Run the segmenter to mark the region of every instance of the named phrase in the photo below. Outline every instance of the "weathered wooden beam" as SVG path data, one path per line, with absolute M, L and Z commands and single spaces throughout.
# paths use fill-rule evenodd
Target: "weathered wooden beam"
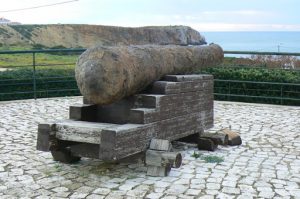
M 160 151 L 152 150 L 150 150 L 150 149 L 146 151 L 146 156 L 145 161 L 146 165 L 157 166 L 162 167 L 166 166 L 171 165 L 172 168 L 178 168 L 181 166 L 182 162 L 182 157 L 181 153 L 175 152 Z
M 173 94 L 160 95 L 146 94 L 138 94 L 121 100 L 120 102 L 109 105 L 97 105 L 97 122 L 79 121 L 70 120 L 57 122 L 54 129 L 55 134 L 54 138 L 58 140 L 71 142 L 75 144 L 66 146 L 72 155 L 85 157 L 98 158 L 105 161 L 116 161 L 146 151 L 149 147 L 153 150 L 170 151 L 170 143 L 168 142 L 193 134 L 199 137 L 199 133 L 213 125 L 213 107 L 212 88 L 204 89 L 212 86 L 212 76 L 206 76 L 201 77 L 195 76 L 189 77 L 187 76 L 171 76 L 169 80 L 175 82 L 167 82 L 168 88 Z M 94 105 L 80 105 L 75 107 L 71 118 L 82 119 L 82 113 L 86 114 L 90 111 L 84 112 L 90 108 L 94 109 Z M 137 124 L 128 121 L 131 113 L 136 111 L 138 120 L 143 123 Z M 165 139 L 165 144 L 159 144 L 156 146 L 150 144 L 152 138 L 159 139 Z M 46 145 L 45 150 L 49 148 L 49 141 L 39 138 L 38 140 L 45 141 Z M 175 161 L 171 163 L 175 167 L 181 161 Z M 211 151 L 215 146 L 210 146 Z M 164 172 L 166 169 L 159 168 Z M 114 122 L 111 118 L 118 120 Z M 196 139 L 198 146 L 200 142 Z M 43 135 L 41 131 L 39 136 Z M 58 149 L 55 151 L 62 151 Z M 113 124 L 115 122 L 119 124 Z M 180 159 L 178 155 L 177 159 Z
M 201 150 L 214 151 L 217 147 L 218 145 L 217 144 L 213 142 L 213 140 L 205 138 L 199 138 L 198 141 L 198 149 Z
M 52 156 L 55 161 L 57 161 L 65 163 L 72 163 L 77 162 L 82 158 L 75 156 L 73 156 L 71 152 L 69 150 L 63 149 L 64 150 L 56 151 L 51 151 Z
M 151 176 L 155 176 L 155 177 L 159 176 L 163 177 L 168 175 L 171 169 L 171 165 L 167 165 L 163 167 L 156 166 L 152 166 L 150 164 L 147 168 L 147 175 Z
M 240 145 L 242 144 L 242 140 L 239 134 L 239 133 L 236 132 L 226 128 L 219 131 L 219 132 L 224 134 L 228 136 L 228 145 L 233 146 Z
M 116 135 L 116 131 L 104 130 L 101 134 L 101 142 L 99 150 L 99 159 L 101 159 L 104 161 L 115 161 L 119 158 L 117 158 L 116 149 L 115 150 L 117 140 Z M 130 148 L 132 146 L 126 146 Z
M 69 107 L 69 118 L 73 120 L 86 121 L 94 122 L 97 121 L 97 105 L 91 104 L 76 104 Z
M 100 123 L 92 122 L 80 121 L 64 120 L 66 121 L 57 122 L 55 126 L 56 134 L 56 138 L 62 140 L 70 141 L 87 143 L 96 144 L 100 144 L 101 142 L 101 132 L 105 129 L 113 126 L 117 126 L 117 124 Z
M 100 145 L 99 144 L 81 143 L 76 143 L 76 144 L 69 146 L 71 153 L 75 156 L 81 157 L 94 158 L 99 157 L 99 149 Z
M 163 151 L 170 151 L 172 147 L 172 146 L 169 140 L 161 139 L 151 139 L 149 149 Z
M 156 100 L 156 108 L 137 108 L 131 109 L 129 117 L 130 117 L 130 122 L 134 123 L 138 123 L 145 124 L 154 122 L 178 116 L 199 112 L 209 111 L 213 110 L 213 97 L 212 92 L 205 93 L 203 92 L 190 92 L 185 93 L 170 95 L 157 95 Z M 142 95 L 143 98 L 152 98 L 152 95 Z M 213 114 L 213 112 L 210 113 Z
M 44 151 L 48 152 L 50 147 L 50 143 L 51 139 L 55 138 L 55 133 L 56 135 L 55 128 L 55 124 L 47 123 L 42 123 L 38 125 L 37 146 L 36 144 L 36 146 L 37 150 Z
M 218 145 L 227 145 L 228 143 L 228 135 L 223 133 L 204 133 L 200 135 L 201 138 L 205 138 L 210 139 L 215 143 Z
M 81 158 L 82 157 L 76 156 L 71 152 L 70 147 L 71 146 L 75 144 L 77 144 L 76 143 L 68 141 L 60 140 L 54 138 L 54 139 L 51 140 L 49 150 L 50 150 L 54 160 L 57 161 L 59 161 L 65 163 L 73 163 L 79 161 Z

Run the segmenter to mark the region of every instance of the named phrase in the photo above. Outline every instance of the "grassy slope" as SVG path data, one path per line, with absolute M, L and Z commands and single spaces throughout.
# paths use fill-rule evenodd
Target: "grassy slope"
M 37 66 L 42 65 L 55 65 L 57 66 L 53 66 L 43 67 L 46 68 L 52 67 L 59 68 L 66 68 L 64 67 L 71 68 L 69 67 L 74 68 L 76 62 L 78 58 L 78 55 L 60 55 L 41 53 L 37 53 L 35 56 L 35 61 Z M 0 54 L 0 68 L 8 68 L 25 67 L 32 66 L 33 60 L 33 55 L 31 54 Z M 33 50 L 26 47 L 17 46 L 13 46 L 15 47 L 10 47 L 8 48 L 4 47 L 0 47 L 0 51 L 3 50 Z M 68 64 L 64 66 L 58 66 L 62 64 Z

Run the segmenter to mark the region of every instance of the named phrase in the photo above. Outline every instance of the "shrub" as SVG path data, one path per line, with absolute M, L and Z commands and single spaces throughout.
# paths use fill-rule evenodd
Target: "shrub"
M 70 69 L 45 69 L 36 71 L 36 88 L 37 92 L 36 94 L 38 98 L 48 97 L 71 96 L 78 95 L 80 94 L 74 77 L 74 70 L 69 68 Z M 0 100 L 9 100 L 26 99 L 33 98 L 34 94 L 33 89 L 33 73 L 32 69 L 29 68 L 25 69 L 15 69 L 13 70 L 0 72 Z
M 300 71 L 292 70 L 271 69 L 261 68 L 248 68 L 226 67 L 215 67 L 211 68 L 207 68 L 197 72 L 202 73 L 212 74 L 216 80 L 235 80 L 233 81 L 215 81 L 214 88 L 214 92 L 219 95 L 215 95 L 215 99 L 219 100 L 236 101 L 250 102 L 267 103 L 277 104 L 298 105 L 300 104 L 300 94 L 300 86 L 292 85 L 270 84 L 273 83 L 285 83 L 300 84 Z M 281 99 L 283 98 L 292 98 L 297 100 Z M 256 82 L 267 82 L 265 83 L 254 83 Z M 240 82 L 242 81 L 250 81 L 248 82 Z M 255 97 L 249 97 L 251 96 L 257 96 Z
M 252 55 L 249 57 L 244 57 L 240 58 L 232 57 L 225 57 L 224 61 L 221 65 L 225 67 L 231 66 L 240 67 L 251 67 L 251 68 L 255 67 L 273 69 L 300 69 L 300 61 L 296 56 L 280 55 L 279 56 L 275 55 Z

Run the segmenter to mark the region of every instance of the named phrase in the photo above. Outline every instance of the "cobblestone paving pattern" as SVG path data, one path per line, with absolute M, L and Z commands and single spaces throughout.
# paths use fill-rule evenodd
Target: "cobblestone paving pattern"
M 173 169 L 168 177 L 150 177 L 145 175 L 145 168 L 142 163 L 102 164 L 99 160 L 85 159 L 76 164 L 68 165 L 53 161 L 50 153 L 35 150 L 37 130 L 38 123 L 68 117 L 68 106 L 82 101 L 82 97 L 74 97 L 70 98 L 60 98 L 4 102 L 0 102 L 0 198 L 95 198 L 99 199 L 104 198 L 110 199 L 127 198 L 187 198 L 300 198 L 300 107 L 279 106 L 221 102 L 215 102 L 215 129 L 231 126 L 235 130 L 240 131 L 243 141 L 242 147 L 221 147 L 215 152 L 209 152 L 199 151 L 195 148 L 189 148 L 183 151 L 184 158 L 182 167 L 178 169 Z M 208 163 L 202 158 L 192 157 L 194 153 L 223 157 L 224 161 L 220 163 Z

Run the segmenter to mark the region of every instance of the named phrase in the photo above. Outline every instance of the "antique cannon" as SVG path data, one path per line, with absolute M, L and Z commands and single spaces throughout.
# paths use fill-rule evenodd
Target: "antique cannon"
M 190 74 L 204 67 L 214 66 L 220 63 L 223 58 L 223 51 L 217 44 L 212 44 L 208 46 L 176 46 L 172 45 L 162 46 L 154 45 L 111 47 L 107 47 L 101 46 L 88 50 L 81 55 L 79 59 L 75 70 L 78 86 L 83 96 L 89 101 L 96 104 L 109 104 L 118 101 L 124 97 L 132 95 L 141 91 L 151 83 L 162 78 L 164 75 L 181 74 Z
M 101 46 L 87 51 L 80 56 L 75 70 L 77 83 L 84 98 L 84 104 L 70 106 L 70 119 L 49 123 L 40 124 L 38 129 L 37 150 L 51 151 L 54 159 L 63 162 L 72 162 L 77 161 L 82 157 L 98 158 L 104 161 L 116 161 L 150 150 L 146 154 L 149 175 L 165 175 L 170 171 L 171 165 L 179 166 L 182 158 L 180 154 L 161 153 L 161 151 L 170 151 L 169 142 L 193 134 L 198 134 L 213 126 L 213 77 L 209 75 L 193 75 L 192 73 L 203 67 L 216 65 L 222 61 L 224 51 L 217 45 L 213 44 L 208 46 L 155 46 L 151 45 L 139 46 L 105 47 Z

